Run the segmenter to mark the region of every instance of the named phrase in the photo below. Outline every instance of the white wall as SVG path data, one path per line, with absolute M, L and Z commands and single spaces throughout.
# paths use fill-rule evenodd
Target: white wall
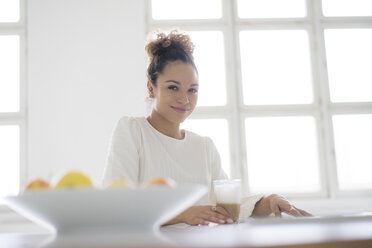
M 49 180 L 65 170 L 75 169 L 84 171 L 97 182 L 101 176 L 107 153 L 110 136 L 116 122 L 122 115 L 140 116 L 146 113 L 146 105 L 144 101 L 146 84 L 144 47 L 145 39 L 145 9 L 143 0 L 28 0 L 28 83 L 28 126 L 27 181 L 38 176 Z

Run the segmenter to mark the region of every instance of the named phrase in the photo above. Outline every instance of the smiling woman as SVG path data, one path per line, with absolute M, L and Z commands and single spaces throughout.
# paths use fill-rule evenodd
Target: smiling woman
M 136 184 L 141 184 L 155 177 L 168 177 L 174 179 L 179 185 L 186 184 L 198 184 L 205 185 L 208 189 L 208 193 L 199 202 L 165 224 L 185 223 L 192 225 L 206 225 L 212 222 L 220 224 L 233 223 L 232 218 L 222 206 L 212 207 L 215 201 L 212 186 L 213 180 L 226 179 L 227 175 L 222 168 L 219 154 L 212 140 L 205 136 L 201 136 L 189 131 L 184 130 L 179 127 L 194 110 L 198 100 L 198 72 L 193 59 L 193 43 L 188 35 L 172 30 L 168 35 L 158 32 L 155 37 L 148 42 L 145 48 L 149 61 L 147 72 L 147 86 L 149 97 L 152 101 L 152 111 L 148 117 L 124 117 L 119 120 L 113 135 L 109 155 L 104 175 L 104 185 L 113 180 L 124 179 L 132 181 Z M 266 197 L 259 195 L 241 197 L 240 219 L 245 219 L 252 215 L 263 216 L 274 213 L 278 216 L 282 211 L 296 216 L 309 215 L 305 211 L 296 208 L 281 196 L 273 195 Z

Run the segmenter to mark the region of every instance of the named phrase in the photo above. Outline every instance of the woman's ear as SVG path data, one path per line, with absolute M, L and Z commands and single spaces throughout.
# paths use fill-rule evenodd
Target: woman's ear
M 154 97 L 153 88 L 153 84 L 149 81 L 147 81 L 147 86 L 149 94 L 149 97 L 152 98 Z

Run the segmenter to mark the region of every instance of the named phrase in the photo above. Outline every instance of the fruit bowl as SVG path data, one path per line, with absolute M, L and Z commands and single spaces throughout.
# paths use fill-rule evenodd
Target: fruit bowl
M 4 198 L 7 204 L 13 209 L 19 213 L 59 234 L 64 234 L 80 232 L 90 232 L 94 231 L 103 232 L 144 232 L 157 230 L 162 224 L 179 214 L 200 199 L 207 191 L 206 187 L 202 185 L 181 185 L 174 187 L 122 188 L 96 189 L 92 188 L 78 188 L 72 189 L 50 190 L 30 191 L 18 196 L 10 196 Z

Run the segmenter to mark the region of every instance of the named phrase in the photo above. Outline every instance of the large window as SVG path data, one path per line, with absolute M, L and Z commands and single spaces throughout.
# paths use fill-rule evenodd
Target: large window
M 284 193 L 288 196 L 315 196 L 332 197 L 351 194 L 366 194 L 372 192 L 372 157 L 371 153 L 372 141 L 372 1 L 368 0 L 216 0 L 206 1 L 172 0 L 148 0 L 148 32 L 157 29 L 169 30 L 176 27 L 190 34 L 196 46 L 194 57 L 200 73 L 199 105 L 189 120 L 184 123 L 184 127 L 202 135 L 208 135 L 213 139 L 220 153 L 223 167 L 232 178 L 241 177 L 245 183 L 247 192 L 273 192 Z
M 24 167 L 25 159 L 25 108 L 25 82 L 24 78 L 25 70 L 25 20 L 24 16 L 25 10 L 24 2 L 21 0 L 1 0 L 0 3 L 0 197 L 6 195 L 13 195 L 19 193 L 21 178 L 21 168 Z

